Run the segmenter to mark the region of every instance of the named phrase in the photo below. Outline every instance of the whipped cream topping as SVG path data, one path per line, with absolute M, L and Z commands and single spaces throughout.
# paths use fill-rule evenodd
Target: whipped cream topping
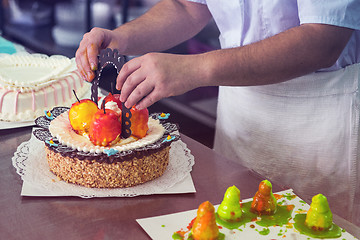
M 105 104 L 105 109 L 109 109 L 114 111 L 115 112 L 119 115 L 121 115 L 121 110 L 118 106 L 116 102 L 112 101 L 110 101 Z
M 164 128 L 159 121 L 152 118 L 149 118 L 148 124 L 149 128 L 147 135 L 143 139 L 138 139 L 132 136 L 126 139 L 122 139 L 114 145 L 109 147 L 97 146 L 92 143 L 86 136 L 78 135 L 71 127 L 68 115 L 68 110 L 51 121 L 49 128 L 51 135 L 57 138 L 60 143 L 67 146 L 80 151 L 94 153 L 105 153 L 105 150 L 114 149 L 120 152 L 125 151 L 129 151 L 135 149 L 144 147 L 155 142 L 162 137 L 165 132 Z

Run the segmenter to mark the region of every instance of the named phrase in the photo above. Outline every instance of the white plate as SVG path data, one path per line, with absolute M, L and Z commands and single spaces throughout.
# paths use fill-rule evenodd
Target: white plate
M 166 215 L 155 217 L 140 219 L 136 220 L 152 239 L 160 240 L 161 239 L 172 239 L 173 234 L 178 231 L 186 231 L 189 233 L 187 226 L 189 226 L 190 222 L 196 217 L 197 209 Z M 225 234 L 225 240 L 236 239 L 263 239 L 270 240 L 281 239 L 304 240 L 315 239 L 299 233 L 292 225 L 293 220 L 289 220 L 290 225 L 268 227 L 269 231 L 269 234 L 265 235 L 259 233 L 266 228 L 259 225 L 254 222 L 247 223 L 236 229 L 231 230 L 224 227 L 219 228 L 219 231 Z M 292 213 L 292 218 L 294 218 L 296 214 L 306 212 L 310 206 L 297 196 L 294 198 L 283 197 L 278 201 L 283 201 L 283 205 L 288 205 L 292 204 L 295 206 Z M 355 240 L 356 238 L 344 230 L 341 237 L 335 239 L 339 240 L 348 239 Z M 277 194 L 287 196 L 295 196 L 295 195 L 291 189 L 275 193 Z M 243 203 L 252 201 L 252 197 L 251 199 L 242 200 Z M 215 212 L 219 205 L 215 205 Z
M 10 129 L 17 128 L 25 127 L 30 126 L 34 126 L 35 124 L 35 122 L 33 121 L 14 122 L 12 122 L 0 121 L 0 130 Z

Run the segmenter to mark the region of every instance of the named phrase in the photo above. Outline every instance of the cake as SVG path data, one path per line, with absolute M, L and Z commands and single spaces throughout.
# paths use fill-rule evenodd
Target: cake
M 76 99 L 73 93 L 73 89 L 81 97 L 90 91 L 90 84 L 86 83 L 81 77 L 77 69 L 75 61 L 64 56 L 57 55 L 49 56 L 38 54 L 20 53 L 18 54 L 2 54 L 0 57 L 0 121 L 32 121 L 36 118 L 44 114 L 44 111 L 51 109 L 56 106 L 70 106 Z
M 168 114 L 155 113 L 147 116 L 146 123 L 142 123 L 143 115 L 141 118 L 134 112 L 131 123 L 133 134 L 128 138 L 119 138 L 116 124 L 107 121 L 114 121 L 115 110 L 107 109 L 100 109 L 94 114 L 88 130 L 78 128 L 74 129 L 70 122 L 69 113 L 73 107 L 75 109 L 79 104 L 74 103 L 72 108 L 61 107 L 54 108 L 47 114 L 36 119 L 35 123 L 42 128 L 34 131 L 34 135 L 45 143 L 45 151 L 50 170 L 61 180 L 71 183 L 92 188 L 121 188 L 130 187 L 150 181 L 162 176 L 168 166 L 170 146 L 171 142 L 179 139 L 178 125 L 168 122 L 167 118 Z M 98 121 L 95 116 L 104 110 L 105 121 L 92 129 L 93 122 Z M 102 140 L 98 142 L 98 137 L 89 137 L 93 130 L 100 135 Z M 145 135 L 139 138 L 145 128 Z M 80 100 L 88 104 L 90 100 Z M 79 114 L 89 114 L 81 111 Z M 110 132 L 112 136 L 108 139 Z M 106 132 L 104 128 L 109 128 Z M 142 126 L 137 125 L 146 125 L 146 127 Z

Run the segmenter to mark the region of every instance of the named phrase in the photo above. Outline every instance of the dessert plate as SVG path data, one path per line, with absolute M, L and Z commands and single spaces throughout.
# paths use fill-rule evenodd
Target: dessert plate
M 34 121 L 28 121 L 16 122 L 12 122 L 0 121 L 0 130 L 10 129 L 17 128 L 26 127 L 35 125 Z
M 13 165 L 24 182 L 24 186 L 28 187 L 31 186 L 31 189 L 27 188 L 23 190 L 22 195 L 33 196 L 76 196 L 84 198 L 101 197 L 131 197 L 141 195 L 159 194 L 168 193 L 184 193 L 195 192 L 195 190 L 190 173 L 195 162 L 190 150 L 187 148 L 185 143 L 180 140 L 173 142 L 171 145 L 169 160 L 169 164 L 166 170 L 162 176 L 149 182 L 132 187 L 127 188 L 107 189 L 98 189 L 85 187 L 60 181 L 57 178 L 54 174 L 50 172 L 47 162 L 44 149 L 44 143 L 37 139 L 33 134 L 30 140 L 20 144 L 12 159 Z
M 304 240 L 315 239 L 301 233 L 294 228 L 294 222 L 292 219 L 298 214 L 302 214 L 306 213 L 310 206 L 300 198 L 294 194 L 293 190 L 289 189 L 281 192 L 273 193 L 281 197 L 280 198 L 277 203 L 281 202 L 281 205 L 295 205 L 292 214 L 292 218 L 287 225 L 279 226 L 262 227 L 253 221 L 240 226 L 240 227 L 231 230 L 220 226 L 219 231 L 225 235 L 225 240 L 236 239 L 263 239 L 270 240 L 281 239 Z M 176 232 L 182 231 L 186 233 L 184 238 L 185 240 L 189 233 L 188 227 L 190 223 L 197 215 L 197 209 L 193 210 L 155 217 L 139 219 L 136 220 L 152 239 L 178 239 Z M 355 240 L 356 238 L 344 230 L 342 232 L 342 236 L 335 239 L 340 239 Z M 244 203 L 252 201 L 252 198 L 241 201 Z M 215 212 L 220 205 L 215 205 Z

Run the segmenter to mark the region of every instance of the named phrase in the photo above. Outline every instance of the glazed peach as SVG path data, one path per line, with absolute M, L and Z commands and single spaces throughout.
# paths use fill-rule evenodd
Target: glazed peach
M 149 114 L 148 109 L 137 110 L 135 107 L 132 107 L 130 111 L 131 111 L 132 115 L 131 119 L 131 125 L 130 130 L 131 128 L 132 135 L 138 138 L 142 138 L 145 137 L 149 128 L 148 129 L 148 124 Z
M 86 134 L 87 134 L 93 115 L 98 111 L 98 107 L 97 106 L 92 100 L 88 99 L 83 99 L 72 104 L 72 105 L 69 111 L 69 120 L 72 127 L 75 132 L 81 135 Z

